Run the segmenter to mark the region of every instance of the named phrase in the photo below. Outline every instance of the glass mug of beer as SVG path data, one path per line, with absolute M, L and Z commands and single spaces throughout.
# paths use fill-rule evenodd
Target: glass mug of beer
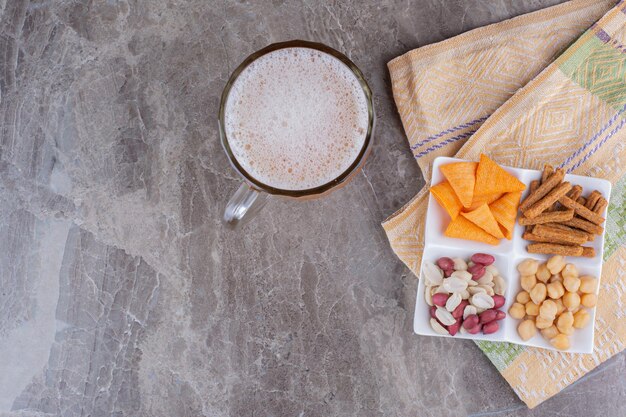
M 253 216 L 263 205 L 270 194 L 299 199 L 321 196 L 345 184 L 364 162 L 371 146 L 375 117 L 371 91 L 360 70 L 343 54 L 325 45 L 306 41 L 296 40 L 271 45 L 249 56 L 232 74 L 226 85 L 221 98 L 219 114 L 219 125 L 222 144 L 231 164 L 243 179 L 243 183 L 227 204 L 223 220 L 233 226 Z

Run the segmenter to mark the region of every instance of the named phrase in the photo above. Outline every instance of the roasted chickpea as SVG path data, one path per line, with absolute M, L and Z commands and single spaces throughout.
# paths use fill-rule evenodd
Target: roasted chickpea
M 551 339 L 550 338 L 550 343 L 557 349 L 561 350 L 565 350 L 569 349 L 570 345 L 569 338 L 564 334 L 559 334 Z
M 540 264 L 538 268 L 536 275 L 535 273 L 537 280 L 538 280 L 546 284 L 551 277 L 551 274 L 546 265 L 547 264 Z
M 567 335 L 571 335 L 573 332 L 573 328 L 574 318 L 572 313 L 568 311 L 569 312 L 565 312 L 558 317 L 556 324 L 557 327 L 560 332 Z
M 566 292 L 563 296 L 562 301 L 563 299 L 563 303 L 568 310 L 571 311 L 575 310 L 580 304 L 581 302 L 580 296 L 577 293 L 573 292 Z
M 526 304 L 529 300 L 530 302 L 530 296 L 528 292 L 526 291 L 521 291 L 517 294 L 516 299 L 516 301 L 522 304 Z
M 531 290 L 533 289 L 537 282 L 535 275 L 523 275 L 520 280 L 521 287 L 526 291 L 530 293 Z
M 518 333 L 522 340 L 526 341 L 532 338 L 536 334 L 537 330 L 534 321 L 530 320 L 523 320 L 518 326 Z
M 541 304 L 540 309 L 539 316 L 544 318 L 553 320 L 556 316 L 558 309 L 557 303 L 551 300 L 546 300 Z
M 557 299 L 561 298 L 564 294 L 565 293 L 565 289 L 562 283 L 560 282 L 550 282 L 547 286 L 547 293 L 549 297 L 553 299 Z
M 565 259 L 563 256 L 558 255 L 551 257 L 547 262 L 547 267 L 550 272 L 554 275 L 560 273 L 563 269 L 565 265 Z
M 541 333 L 544 338 L 549 340 L 553 338 L 557 335 L 559 334 L 559 332 L 556 326 L 554 325 L 553 325 L 549 327 L 541 330 Z
M 539 306 L 530 300 L 525 306 L 525 310 L 527 315 L 532 316 L 538 316 L 539 314 Z
M 537 272 L 539 266 L 539 262 L 537 260 L 533 259 L 526 259 L 519 264 L 518 264 L 517 268 L 521 276 L 530 275 L 535 275 Z
M 584 327 L 588 324 L 590 320 L 590 316 L 589 314 L 585 309 L 581 309 L 573 315 L 574 319 L 573 326 L 574 327 L 579 329 Z
M 568 277 L 564 277 L 563 284 L 567 291 L 572 292 L 577 292 L 580 286 L 580 280 L 578 277 L 566 276 Z
M 582 276 L 580 279 L 580 284 L 579 291 L 583 293 L 596 293 L 597 281 L 594 277 L 586 275 L 587 276 Z
M 597 296 L 594 294 L 589 293 L 591 294 L 583 294 L 581 298 L 580 299 L 580 303 L 584 306 L 590 308 L 592 308 L 596 306 L 597 302 Z
M 547 318 L 540 316 L 539 315 L 536 319 L 535 324 L 538 329 L 545 329 L 551 327 L 553 324 L 553 318 Z
M 542 303 L 546 298 L 547 291 L 546 287 L 544 283 L 538 282 L 533 288 L 530 292 L 530 297 L 533 302 L 538 305 Z
M 509 310 L 509 314 L 512 318 L 517 319 L 523 319 L 525 315 L 526 314 L 524 305 L 517 302 L 512 304 Z
M 561 275 L 564 279 L 568 277 L 578 278 L 579 275 L 576 266 L 570 263 L 566 264 L 561 272 Z
M 561 274 L 554 274 L 556 275 L 552 275 L 549 281 L 550 282 L 563 282 L 563 278 L 562 278 Z

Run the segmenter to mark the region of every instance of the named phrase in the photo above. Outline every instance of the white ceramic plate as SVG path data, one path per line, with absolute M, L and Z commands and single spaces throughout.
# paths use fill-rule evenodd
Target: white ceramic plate
M 498 332 L 488 335 L 479 334 L 475 335 L 457 333 L 454 338 L 508 342 L 547 349 L 556 350 L 538 333 L 528 341 L 523 341 L 516 332 L 519 321 L 508 316 L 508 310 L 520 288 L 520 279 L 516 267 L 524 259 L 533 258 L 545 263 L 549 255 L 529 254 L 526 250 L 527 241 L 522 239 L 523 227 L 516 223 L 512 240 L 503 239 L 498 246 L 473 241 L 446 237 L 443 233 L 451 218 L 430 194 L 429 199 L 425 230 L 425 248 L 422 263 L 427 260 L 433 262 L 444 255 L 451 258 L 458 257 L 468 260 L 472 254 L 480 252 L 492 254 L 496 259 L 494 264 L 507 283 L 506 302 L 501 309 L 507 313 L 507 317 L 499 322 L 500 328 Z M 593 258 L 575 257 L 566 257 L 566 261 L 576 265 L 581 275 L 593 275 L 599 280 L 601 276 L 604 245 L 604 233 L 585 245 L 594 247 L 597 255 Z M 445 337 L 453 337 L 448 335 L 441 335 L 433 331 L 430 325 L 429 307 L 424 298 L 424 279 L 419 279 L 414 320 L 414 332 L 421 335 Z M 571 348 L 566 352 L 581 353 L 592 353 L 594 344 L 595 308 L 588 310 L 592 320 L 584 329 L 576 329 L 570 338 Z M 567 174 L 565 180 L 583 187 L 583 195 L 587 195 L 594 190 L 599 190 L 608 201 L 611 190 L 611 183 L 601 179 Z M 541 171 L 506 167 L 502 167 L 528 186 L 521 199 L 527 196 L 530 182 L 541 177 Z M 441 165 L 464 160 L 439 156 L 434 162 L 431 184 L 435 185 L 444 180 L 439 168 Z M 602 216 L 607 218 L 606 209 Z

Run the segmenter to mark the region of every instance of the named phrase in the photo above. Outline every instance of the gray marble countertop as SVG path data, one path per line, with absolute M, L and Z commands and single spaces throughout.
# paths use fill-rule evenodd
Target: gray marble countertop
M 0 415 L 25 416 L 626 416 L 626 356 L 620 353 L 569 388 L 533 410 L 528 410 L 473 342 L 415 336 L 411 330 L 417 280 L 391 252 L 379 223 L 413 196 L 424 183 L 409 150 L 392 100 L 386 62 L 407 50 L 556 3 L 560 0 L 378 0 L 335 2 L 298 1 L 68 0 L 0 0 Z M 254 223 L 235 233 L 219 223 L 226 201 L 240 184 L 219 145 L 216 118 L 219 95 L 231 71 L 248 54 L 270 43 L 295 38 L 321 41 L 346 53 L 361 67 L 374 91 L 378 120 L 374 149 L 362 172 L 344 188 L 325 199 L 301 202 L 272 199 Z

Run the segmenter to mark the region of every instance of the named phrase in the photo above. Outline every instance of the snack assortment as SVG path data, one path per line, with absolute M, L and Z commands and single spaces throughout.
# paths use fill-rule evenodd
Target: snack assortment
M 479 333 L 490 334 L 497 332 L 500 327 L 498 322 L 506 317 L 506 312 L 499 310 L 505 303 L 505 295 L 507 284 L 493 263 L 495 259 L 491 254 L 477 253 L 472 255 L 469 261 L 459 258 L 442 257 L 433 262 L 425 261 L 422 270 L 422 277 L 425 282 L 424 296 L 429 308 L 431 328 L 438 334 L 448 334 L 454 337 L 458 332 L 473 334 Z
M 530 193 L 521 203 L 519 208 L 522 213 L 518 221 L 520 225 L 526 227 L 522 238 L 532 242 L 527 247 L 528 253 L 591 257 L 596 256 L 594 248 L 584 245 L 603 233 L 602 223 L 606 220 L 601 216 L 609 203 L 597 189 L 586 197 L 582 197 L 583 188 L 578 185 L 574 185 L 564 180 L 565 173 L 563 169 L 554 170 L 552 166 L 545 165 L 541 179 L 530 182 Z
M 592 353 L 594 348 L 593 307 L 598 303 L 597 288 L 602 269 L 604 222 L 612 185 L 603 179 L 566 174 L 564 170 L 546 165 L 542 171 L 501 167 L 482 154 L 479 163 L 444 157 L 436 158 L 433 167 L 431 194 L 424 228 L 425 244 L 413 327 L 416 334 L 477 338 L 490 341 L 519 343 L 530 346 L 576 353 Z M 507 284 L 515 290 L 504 299 Z M 541 254 L 536 259 L 526 259 L 531 253 Z M 526 185 L 530 190 L 520 203 Z M 575 257 L 588 257 L 577 262 Z M 496 246 L 490 249 L 484 243 Z M 495 268 L 494 258 L 500 271 Z
M 586 308 L 594 308 L 597 302 L 597 281 L 595 277 L 586 275 L 580 277 L 577 268 L 573 263 L 566 263 L 564 256 L 556 255 L 543 264 L 534 259 L 527 259 L 517 264 L 522 290 L 515 296 L 515 301 L 508 310 L 510 317 L 521 320 L 517 328 L 518 334 L 522 340 L 527 341 L 534 337 L 538 332 L 555 348 L 561 350 L 567 350 L 571 347 L 569 337 L 573 334 L 575 329 L 580 329 L 588 325 L 590 321 L 590 315 Z
M 485 155 L 481 155 L 480 162 L 457 162 L 443 165 L 439 168 L 446 180 L 431 187 L 430 191 L 441 207 L 445 209 L 451 220 L 443 234 L 448 237 L 467 239 L 497 245 L 502 238 L 512 239 L 517 210 L 522 191 L 526 188 L 524 184 Z

